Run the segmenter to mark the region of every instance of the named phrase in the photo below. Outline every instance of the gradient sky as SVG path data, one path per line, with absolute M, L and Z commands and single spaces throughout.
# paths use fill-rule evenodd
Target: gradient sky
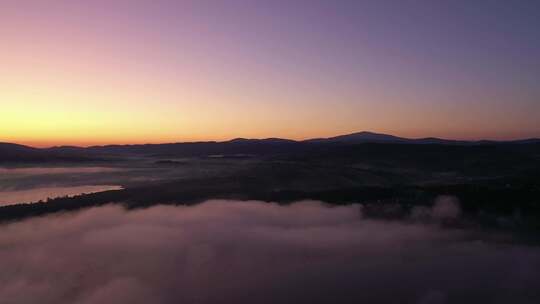
M 0 140 L 42 146 L 66 144 L 83 145 L 229 139 L 235 137 L 283 137 L 299 139 L 368 130 L 410 137 L 433 136 L 464 139 L 508 139 L 540 136 L 540 1 L 406 1 L 277 1 L 136 1 L 49 1 L 1 0 L 0 8 Z

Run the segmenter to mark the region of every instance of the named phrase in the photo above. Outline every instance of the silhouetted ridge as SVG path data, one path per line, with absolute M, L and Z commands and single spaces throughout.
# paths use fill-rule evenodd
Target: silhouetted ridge
M 9 143 L 0 143 L 0 162 L 39 162 L 62 161 L 86 161 L 97 160 L 97 159 L 88 155 L 89 153 L 83 148 L 63 148 L 54 150 L 52 149 L 40 149 L 22 145 Z
M 288 139 L 276 138 L 255 139 L 240 138 L 236 138 L 229 141 L 223 142 L 226 143 L 295 143 L 298 141 Z
M 176 156 L 189 156 L 202 157 L 214 155 L 232 155 L 236 154 L 253 155 L 270 155 L 301 152 L 338 145 L 377 144 L 400 144 L 425 145 L 429 144 L 440 145 L 500 145 L 523 144 L 540 144 L 540 139 L 535 138 L 507 141 L 492 141 L 488 140 L 470 141 L 451 140 L 432 137 L 413 139 L 366 131 L 326 138 L 317 138 L 300 141 L 278 138 L 253 139 L 245 138 L 237 138 L 227 141 L 220 142 L 212 141 L 187 142 L 156 144 L 108 145 L 86 147 L 64 146 L 41 149 L 7 143 L 0 143 L 0 161 L 43 161 L 72 160 L 86 160 L 94 158 L 100 158 L 126 154 L 169 157 Z
M 353 133 L 349 134 L 326 138 L 319 138 L 306 140 L 306 142 L 337 142 L 346 143 L 369 142 L 406 142 L 411 140 L 391 135 L 377 133 L 365 131 L 361 132 Z

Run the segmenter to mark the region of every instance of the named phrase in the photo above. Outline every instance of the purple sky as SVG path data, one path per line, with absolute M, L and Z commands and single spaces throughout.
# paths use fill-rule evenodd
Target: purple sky
M 150 142 L 280 136 L 298 139 L 367 130 L 412 137 L 434 136 L 470 139 L 483 138 L 503 139 L 540 136 L 540 14 L 540 1 L 172 1 L 7 1 L 0 2 L 0 34 L 2 38 L 0 82 L 0 141 L 14 141 L 39 145 Z

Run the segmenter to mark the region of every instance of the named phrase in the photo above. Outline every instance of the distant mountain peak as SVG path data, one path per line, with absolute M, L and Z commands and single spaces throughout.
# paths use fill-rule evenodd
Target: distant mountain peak
M 322 138 L 310 139 L 306 142 L 341 142 L 345 143 L 358 142 L 403 142 L 408 140 L 408 139 L 386 134 L 378 133 L 367 131 L 358 132 L 326 138 Z
M 257 139 L 239 138 L 235 138 L 226 142 L 231 143 L 258 143 L 256 142 L 265 143 L 289 143 L 296 142 L 296 141 L 288 139 L 278 138 L 269 138 Z
M 33 150 L 38 150 L 38 149 L 31 147 L 23 145 L 13 143 L 1 142 L 0 143 L 0 149 L 13 150 L 20 150 L 18 151 L 24 150 L 28 151 Z
M 240 138 L 235 138 L 228 141 L 229 142 L 233 143 L 234 142 L 246 142 L 254 140 L 252 139 L 243 138 L 239 137 Z
M 368 131 L 358 131 L 360 132 L 356 132 L 348 134 L 343 135 L 343 136 L 350 135 L 381 135 L 390 136 L 387 134 L 379 133 Z

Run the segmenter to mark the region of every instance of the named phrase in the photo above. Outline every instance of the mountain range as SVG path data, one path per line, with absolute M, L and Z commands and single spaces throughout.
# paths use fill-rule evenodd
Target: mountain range
M 84 147 L 68 146 L 60 146 L 48 148 L 37 148 L 11 143 L 0 143 L 0 161 L 42 161 L 46 160 L 65 161 L 95 160 L 98 155 L 124 154 L 147 155 L 169 155 L 192 156 L 241 154 L 270 154 L 284 152 L 294 152 L 300 150 L 310 149 L 323 145 L 348 145 L 374 143 L 381 144 L 411 144 L 468 145 L 511 144 L 529 144 L 540 143 L 540 139 L 536 138 L 507 141 L 492 141 L 488 140 L 470 141 L 444 139 L 431 137 L 413 139 L 378 133 L 364 131 L 355 133 L 325 138 L 317 138 L 299 141 L 279 138 L 252 139 L 238 138 L 227 141 L 182 142 L 178 143 L 124 145 L 111 145 Z

